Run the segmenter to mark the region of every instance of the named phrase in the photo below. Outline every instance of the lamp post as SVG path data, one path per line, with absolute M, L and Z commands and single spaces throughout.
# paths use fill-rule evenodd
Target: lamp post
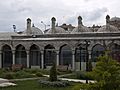
M 16 25 L 13 25 L 14 32 L 16 32 Z
M 88 46 L 90 45 L 90 41 L 85 40 L 86 48 L 86 72 L 88 72 L 88 59 L 89 59 Z M 86 78 L 86 83 L 88 83 L 88 78 Z
M 41 22 L 44 26 L 44 27 L 46 31 L 46 27 L 51 25 L 46 25 L 42 20 Z

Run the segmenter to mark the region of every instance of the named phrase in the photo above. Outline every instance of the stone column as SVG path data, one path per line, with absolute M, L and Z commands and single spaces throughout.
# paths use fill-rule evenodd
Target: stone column
M 15 50 L 13 50 L 12 53 L 13 60 L 13 64 L 15 64 Z
M 75 70 L 75 50 L 72 50 L 72 70 Z
M 44 68 L 44 54 L 43 56 L 44 52 L 45 51 L 41 51 L 41 66 L 43 70 Z
M 56 65 L 59 66 L 59 50 L 56 51 L 57 56 L 56 61 Z
M 92 55 L 91 50 L 88 50 L 88 56 L 89 54 L 88 59 L 89 60 L 91 60 L 91 53 Z
M 27 68 L 29 68 L 30 67 L 29 62 L 29 51 L 27 51 Z
M 2 51 L 0 51 L 0 68 L 2 68 Z

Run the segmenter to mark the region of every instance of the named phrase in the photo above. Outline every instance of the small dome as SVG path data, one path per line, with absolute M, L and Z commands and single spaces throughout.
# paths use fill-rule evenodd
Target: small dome
M 118 17 L 114 17 L 109 20 L 111 21 L 120 21 L 120 18 Z
M 59 27 L 55 27 L 55 32 L 53 33 L 57 34 L 62 33 L 67 33 L 63 28 Z M 48 34 L 52 34 L 52 29 L 50 29 L 45 33 Z
M 31 27 L 32 34 L 36 35 L 40 35 L 44 33 L 38 28 L 34 26 L 35 27 Z
M 90 29 L 88 27 L 81 25 L 73 29 L 71 33 L 74 34 L 85 32 L 90 32 Z
M 107 26 L 108 25 L 105 25 L 98 29 L 98 32 L 118 32 L 119 31 L 115 26 L 111 25 Z

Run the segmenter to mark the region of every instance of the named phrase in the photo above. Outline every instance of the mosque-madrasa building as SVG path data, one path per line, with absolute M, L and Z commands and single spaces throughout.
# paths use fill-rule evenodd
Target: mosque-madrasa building
M 26 30 L 22 32 L 1 32 L 0 35 L 0 68 L 6 68 L 16 64 L 20 64 L 27 68 L 43 68 L 41 69 L 50 68 L 52 65 L 53 61 L 55 62 L 57 66 L 67 66 L 69 69 L 74 70 L 82 70 L 82 71 L 86 70 L 86 62 L 91 61 L 91 62 L 94 68 L 98 56 L 103 55 L 106 50 L 109 50 L 112 57 L 119 62 L 120 62 L 120 19 L 119 17 L 115 17 L 111 18 L 108 14 L 106 17 L 106 25 L 101 26 L 97 26 L 93 25 L 92 27 L 87 27 L 83 25 L 81 16 L 78 17 L 78 23 L 77 27 L 75 27 L 70 24 L 68 25 L 64 24 L 60 26 L 56 25 L 56 19 L 53 17 L 51 20 L 51 28 L 44 31 L 44 34 L 40 29 L 36 27 L 31 25 L 31 20 L 29 17 L 27 20 Z

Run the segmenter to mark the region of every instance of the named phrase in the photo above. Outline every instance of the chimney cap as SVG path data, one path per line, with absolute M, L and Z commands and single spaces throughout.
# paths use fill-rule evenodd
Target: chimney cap
M 27 21 L 31 21 L 30 17 L 29 19 L 28 17 Z
M 56 18 L 54 17 L 53 16 L 51 20 L 53 21 L 56 21 Z
M 107 20 L 111 18 L 110 17 L 109 15 L 106 15 L 106 18 Z
M 79 18 L 77 19 L 82 20 L 82 17 L 80 16 L 77 17 Z

